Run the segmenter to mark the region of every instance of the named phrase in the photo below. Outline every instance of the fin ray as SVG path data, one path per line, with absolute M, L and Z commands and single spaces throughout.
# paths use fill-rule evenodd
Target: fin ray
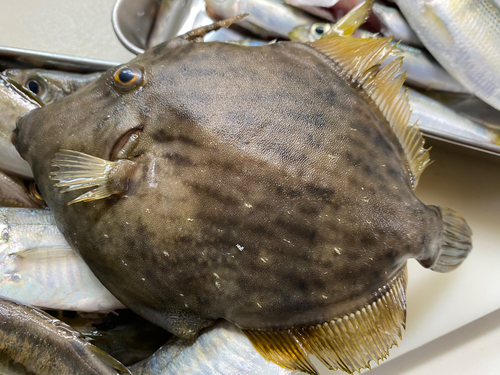
M 406 313 L 406 294 L 407 273 L 405 265 L 387 284 L 378 290 L 375 301 L 364 306 L 352 313 L 341 316 L 329 321 L 311 326 L 274 330 L 255 330 L 247 329 L 243 330 L 257 350 L 266 358 L 286 368 L 295 369 L 311 374 L 317 374 L 317 370 L 307 357 L 311 354 L 315 356 L 327 367 L 332 370 L 340 369 L 346 372 L 351 373 L 370 367 L 370 360 L 378 361 L 386 358 L 391 347 L 397 344 L 397 337 L 401 337 L 401 332 L 405 325 Z
M 402 88 L 406 77 L 405 73 L 399 74 L 404 58 L 399 57 L 376 73 L 379 65 L 396 46 L 391 45 L 392 38 L 367 39 L 338 36 L 330 36 L 308 44 L 317 49 L 329 57 L 341 68 L 343 77 L 347 80 L 357 84 L 370 97 L 386 119 L 392 132 L 398 140 L 406 160 L 411 185 L 414 189 L 422 172 L 430 162 L 429 153 L 424 147 L 424 140 L 417 124 L 409 125 L 411 112 L 409 104 L 408 93 Z

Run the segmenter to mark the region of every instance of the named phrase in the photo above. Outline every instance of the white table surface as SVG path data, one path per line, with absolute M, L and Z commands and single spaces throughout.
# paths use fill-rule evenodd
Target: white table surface
M 378 366 L 374 365 L 371 375 L 414 375 L 419 374 L 440 375 L 453 374 L 468 375 L 479 374 L 483 375 L 500 374 L 498 361 L 500 357 L 500 259 L 500 157 L 484 158 L 478 153 L 473 155 L 449 150 L 438 145 L 430 153 L 435 162 L 423 174 L 416 194 L 425 203 L 451 207 L 461 213 L 467 220 L 474 232 L 473 240 L 474 250 L 460 269 L 448 274 L 438 274 L 424 269 L 414 261 L 410 262 L 409 273 L 407 330 L 399 347 L 392 349 L 390 359 Z M 2 0 L 0 15 L 0 45 L 99 59 L 125 62 L 134 57 L 118 42 L 111 25 L 111 12 L 114 0 Z M 323 369 L 322 374 L 341 374 Z

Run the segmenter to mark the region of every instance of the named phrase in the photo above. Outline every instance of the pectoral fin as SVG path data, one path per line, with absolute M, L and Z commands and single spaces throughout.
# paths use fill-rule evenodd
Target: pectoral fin
M 123 194 L 127 191 L 129 174 L 134 167 L 134 163 L 128 160 L 119 160 L 115 162 L 104 160 L 100 158 L 76 151 L 63 149 L 57 153 L 52 161 L 51 166 L 60 168 L 59 170 L 50 173 L 50 179 L 60 181 L 53 186 L 62 188 L 60 192 L 64 193 L 97 186 L 96 188 L 81 195 L 69 202 L 68 205 L 79 202 L 95 200 L 105 198 L 115 194 Z

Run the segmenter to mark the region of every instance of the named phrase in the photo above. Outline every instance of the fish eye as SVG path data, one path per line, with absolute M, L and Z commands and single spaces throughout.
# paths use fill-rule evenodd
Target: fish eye
M 45 91 L 44 85 L 38 80 L 35 78 L 29 78 L 26 82 L 24 86 L 40 98 L 43 98 Z
M 324 27 L 322 26 L 318 26 L 315 28 L 315 32 L 320 35 L 322 35 L 324 32 Z
M 128 66 L 120 68 L 116 71 L 113 77 L 114 79 L 114 84 L 118 91 L 129 91 L 138 87 L 143 83 L 143 71 L 139 67 L 135 66 Z
M 9 237 L 9 232 L 7 228 L 4 228 L 2 231 L 1 236 L 4 241 L 7 241 Z

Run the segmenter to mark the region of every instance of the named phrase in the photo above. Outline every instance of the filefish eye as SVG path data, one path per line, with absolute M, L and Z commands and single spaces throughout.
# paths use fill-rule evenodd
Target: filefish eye
M 43 98 L 45 94 L 45 89 L 44 85 L 40 81 L 35 78 L 29 78 L 26 82 L 24 86 L 40 98 Z
M 2 239 L 5 241 L 7 241 L 9 237 L 9 233 L 8 229 L 3 229 L 1 235 Z
M 134 66 L 126 66 L 128 67 L 123 67 L 117 70 L 114 75 L 114 81 L 115 87 L 120 91 L 128 91 L 138 87 L 143 83 L 143 74 L 142 70 L 138 67 Z
M 322 34 L 324 33 L 324 27 L 322 26 L 317 26 L 315 30 L 316 33 L 321 35 Z

